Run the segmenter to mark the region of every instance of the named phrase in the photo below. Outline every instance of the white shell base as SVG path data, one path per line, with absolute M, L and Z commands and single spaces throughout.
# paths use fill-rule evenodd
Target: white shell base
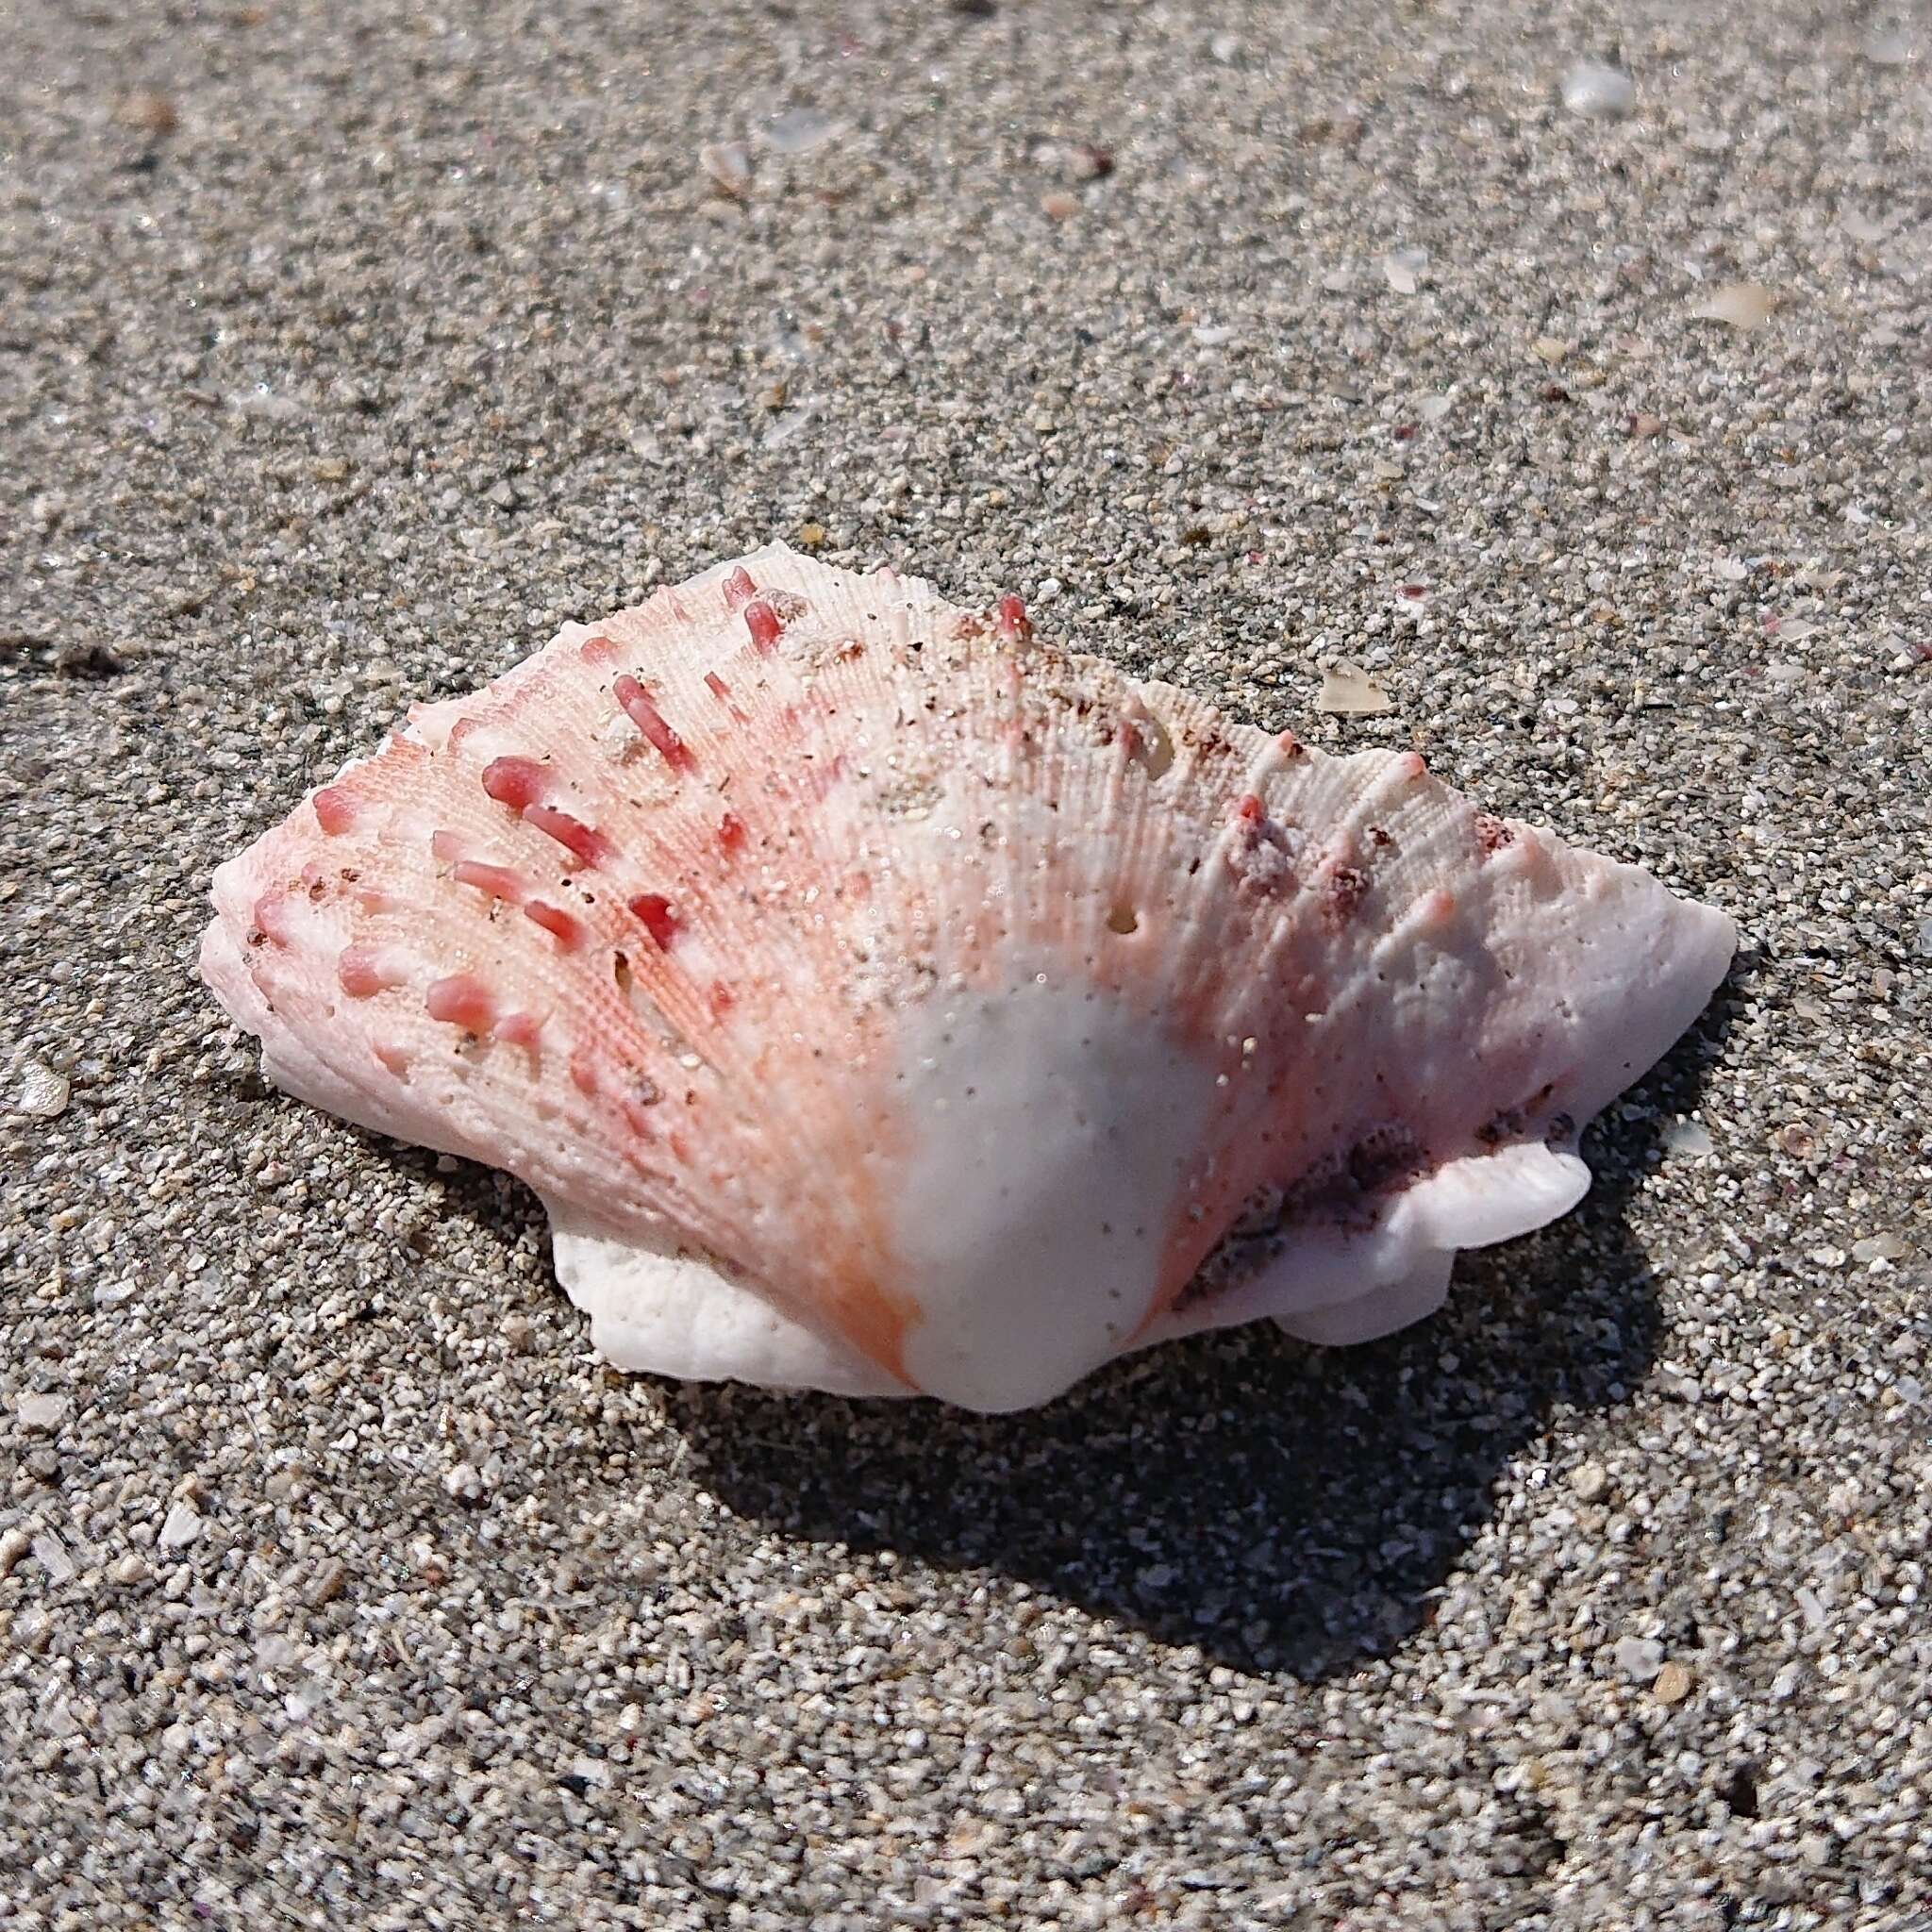
M 602 1233 L 574 1223 L 567 1212 L 549 1203 L 556 1273 L 573 1302 L 590 1316 L 591 1345 L 613 1366 L 625 1372 L 648 1372 L 691 1380 L 732 1379 L 785 1389 L 811 1389 L 847 1395 L 908 1395 L 914 1392 L 855 1350 L 790 1318 L 755 1291 L 732 1280 L 703 1257 Z
M 1353 1235 L 1319 1230 L 1287 1247 L 1274 1263 L 1226 1295 L 1202 1302 L 1150 1324 L 1131 1344 L 1141 1347 L 1203 1330 L 1270 1318 L 1297 1340 L 1332 1347 L 1374 1341 L 1429 1317 L 1446 1300 L 1456 1251 L 1514 1238 L 1563 1214 L 1588 1191 L 1590 1170 L 1574 1153 L 1536 1144 L 1520 1144 L 1448 1164 L 1398 1196 L 1376 1227 Z M 731 1278 L 701 1255 L 597 1231 L 549 1203 L 557 1274 L 574 1302 L 591 1317 L 592 1346 L 616 1368 L 691 1380 L 728 1380 L 858 1396 L 907 1396 L 922 1392 L 894 1379 L 853 1348 L 782 1313 L 756 1289 Z

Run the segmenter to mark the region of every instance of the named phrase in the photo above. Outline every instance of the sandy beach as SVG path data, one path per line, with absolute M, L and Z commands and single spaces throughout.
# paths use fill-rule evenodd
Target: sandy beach
M 1287 1932 L 1905 1932 L 1932 1924 L 1932 29 L 1923 9 L 1754 6 L 778 5 L 0 5 L 0 1924 L 8 1927 L 1272 1928 Z M 421 699 L 469 691 L 552 635 L 775 537 L 853 568 L 889 562 L 966 602 L 1019 591 L 1041 629 L 1327 748 L 1412 747 L 1461 789 L 1729 911 L 1743 950 L 1703 1021 L 1589 1132 L 1593 1192 L 1541 1235 L 1462 1257 L 1443 1313 L 1385 1342 L 1324 1352 L 1256 1328 L 1158 1349 L 1020 1417 L 621 1377 L 593 1359 L 528 1194 L 509 1179 L 357 1131 L 277 1094 L 193 973 L 209 872 Z M 1322 666 L 1347 658 L 1389 695 L 1379 716 L 1321 713 Z

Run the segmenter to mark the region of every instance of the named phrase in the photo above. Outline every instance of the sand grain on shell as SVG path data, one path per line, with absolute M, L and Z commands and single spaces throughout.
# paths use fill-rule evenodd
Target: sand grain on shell
M 1928 1188 L 1925 524 L 1932 437 L 1923 393 L 1924 38 L 1901 11 L 1851 21 L 1789 3 L 1601 14 L 1561 0 L 1524 37 L 1519 8 L 1024 8 L 406 10 L 342 4 L 212 9 L 188 34 L 155 9 L 11 7 L 0 380 L 0 931 L 8 991 L 0 1060 L 0 1888 L 21 1925 L 1204 1926 L 1898 1928 L 1932 1891 Z M 1739 917 L 1749 949 L 1718 1009 L 1591 1134 L 1598 1190 L 1561 1225 L 1466 1264 L 1441 1318 L 1380 1346 L 1330 1357 L 1242 1333 L 1132 1362 L 1041 1415 L 996 1423 L 621 1381 L 591 1363 L 516 1190 L 283 1104 L 191 977 L 208 871 L 420 696 L 465 691 L 549 635 L 763 541 L 808 528 L 825 559 L 920 569 L 963 599 L 1048 583 L 1057 630 L 1320 743 L 1412 746 L 1489 807 L 1644 863 Z M 1400 703 L 1375 716 L 1324 716 L 1310 668 L 1347 658 Z M 1773 291 L 1755 326 L 1693 314 L 1729 289 Z M 1574 76 L 1627 74 L 1610 113 Z

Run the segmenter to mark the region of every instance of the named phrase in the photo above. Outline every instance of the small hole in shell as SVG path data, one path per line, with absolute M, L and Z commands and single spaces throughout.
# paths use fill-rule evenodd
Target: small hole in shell
M 1114 906 L 1108 917 L 1108 929 L 1118 935 L 1130 935 L 1138 929 L 1139 922 L 1138 913 L 1133 906 L 1123 903 Z

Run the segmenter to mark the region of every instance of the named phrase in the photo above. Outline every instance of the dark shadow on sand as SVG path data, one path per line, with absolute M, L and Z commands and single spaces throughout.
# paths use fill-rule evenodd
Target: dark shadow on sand
M 1318 1682 L 1391 1652 L 1429 1619 L 1434 1593 L 1492 1510 L 1498 1476 L 1559 1408 L 1597 1409 L 1624 1400 L 1653 1366 L 1659 1319 L 1650 1265 L 1625 1225 L 1627 1198 L 1658 1158 L 1665 1120 L 1694 1106 L 1755 963 L 1740 957 L 1695 1027 L 1584 1136 L 1594 1186 L 1573 1213 L 1524 1240 L 1459 1257 L 1448 1306 L 1435 1318 L 1380 1342 L 1337 1350 L 1302 1345 L 1266 1323 L 1157 1348 L 1113 1367 L 1041 1410 L 983 1418 L 924 1400 L 893 1403 L 652 1380 L 685 1450 L 682 1468 L 737 1515 L 785 1535 L 1008 1577 L 1241 1670 Z M 518 1182 L 465 1162 L 440 1174 L 433 1154 L 371 1135 L 389 1159 L 445 1181 L 446 1208 L 512 1245 L 541 1212 Z
M 667 1403 L 705 1484 L 734 1511 L 782 1533 L 1007 1575 L 1241 1669 L 1319 1680 L 1387 1653 L 1426 1622 L 1436 1591 L 1491 1507 L 1498 1475 L 1560 1405 L 1591 1409 L 1623 1401 L 1652 1367 L 1659 1318 L 1650 1268 L 1625 1227 L 1625 1201 L 1655 1159 L 1663 1119 L 1693 1107 L 1738 996 L 1741 961 L 1693 1031 L 1585 1136 L 1595 1186 L 1577 1210 L 1534 1237 L 1460 1257 L 1449 1307 L 1430 1321 L 1381 1342 L 1338 1351 L 1303 1346 L 1266 1324 L 1158 1349 L 1102 1374 L 1045 1409 L 985 1419 L 926 1403 L 863 1402 L 697 1384 L 671 1389 Z

